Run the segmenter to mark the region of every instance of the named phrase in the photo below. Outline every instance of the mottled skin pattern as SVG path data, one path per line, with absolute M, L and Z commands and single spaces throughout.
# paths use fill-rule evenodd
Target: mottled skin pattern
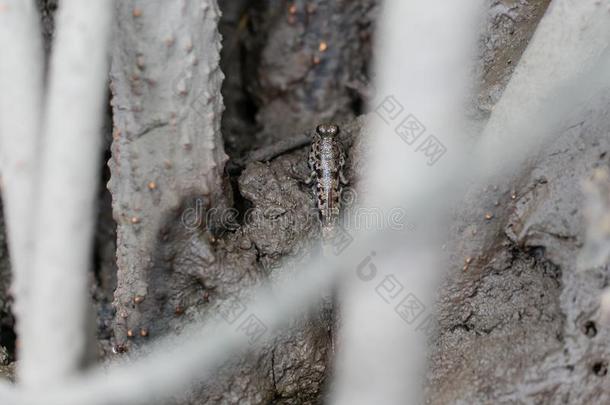
M 338 219 L 340 211 L 340 198 L 342 185 L 348 184 L 343 172 L 343 167 L 345 163 L 345 155 L 341 144 L 338 139 L 339 129 L 337 125 L 319 125 L 316 130 L 316 134 L 313 140 L 309 157 L 309 165 L 311 173 L 307 183 L 310 184 L 315 180 L 315 190 L 318 208 L 321 216 L 323 235 L 331 233 Z

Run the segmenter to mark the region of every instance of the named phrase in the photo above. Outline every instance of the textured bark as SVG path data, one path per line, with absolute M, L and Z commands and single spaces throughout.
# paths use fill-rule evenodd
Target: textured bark
M 112 149 L 110 189 L 112 193 L 114 217 L 118 225 L 117 260 L 118 264 L 117 285 L 114 302 L 117 312 L 114 329 L 115 338 L 120 351 L 128 345 L 128 335 L 137 335 L 135 342 L 173 329 L 171 321 L 185 297 L 203 303 L 203 293 L 207 290 L 205 272 L 217 266 L 213 243 L 214 238 L 210 232 L 193 233 L 181 222 L 183 210 L 200 200 L 206 210 L 227 205 L 228 191 L 223 180 L 223 171 L 226 160 L 220 133 L 220 122 L 223 105 L 220 91 L 223 75 L 219 68 L 220 38 L 217 29 L 219 11 L 215 0 L 201 2 L 183 1 L 141 3 L 136 1 L 118 2 L 117 40 L 111 69 L 114 121 L 114 138 Z M 160 20 L 164 22 L 162 30 L 159 25 Z
M 219 0 L 219 4 L 222 11 L 222 16 L 219 27 L 223 40 L 223 47 L 221 51 L 221 67 L 226 76 L 223 83 L 222 92 L 226 108 L 222 118 L 222 132 L 227 154 L 233 158 L 240 156 L 251 149 L 256 129 L 254 118 L 254 105 L 247 89 L 245 73 L 245 59 L 248 54 L 244 46 L 244 42 L 251 33 L 247 29 L 247 11 L 251 2 L 247 0 Z

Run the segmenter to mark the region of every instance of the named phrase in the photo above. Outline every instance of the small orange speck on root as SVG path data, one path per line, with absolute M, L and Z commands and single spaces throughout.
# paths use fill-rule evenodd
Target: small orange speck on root
M 148 330 L 146 328 L 142 328 L 140 331 L 140 336 L 145 337 L 149 336 L 148 335 Z
M 152 181 L 148 183 L 148 188 L 151 190 L 155 190 L 157 187 L 156 183 L 153 181 Z
M 490 220 L 494 217 L 492 213 L 487 213 L 485 214 L 485 218 L 486 220 Z
M 127 331 L 127 336 L 131 338 L 134 336 L 133 330 L 129 329 Z
M 472 258 L 469 256 L 465 258 L 465 264 L 470 264 L 472 262 Z
M 325 52 L 328 48 L 327 42 L 323 41 L 319 43 L 319 48 L 318 48 L 320 52 Z
M 135 304 L 139 304 L 143 302 L 144 300 L 144 296 L 138 295 L 137 294 L 134 298 L 134 302 Z
M 142 11 L 141 9 L 136 7 L 136 8 L 133 9 L 133 17 L 140 17 L 142 15 Z
M 291 4 L 288 10 L 291 15 L 293 15 L 297 13 L 297 8 L 296 4 Z
M 136 224 L 140 223 L 140 218 L 135 216 L 131 218 L 131 222 L 132 224 Z

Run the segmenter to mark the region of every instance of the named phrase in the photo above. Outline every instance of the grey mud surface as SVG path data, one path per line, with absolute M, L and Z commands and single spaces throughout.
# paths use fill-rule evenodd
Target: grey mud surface
M 608 285 L 608 266 L 578 271 L 575 260 L 584 242 L 583 194 L 582 186 L 596 168 L 608 166 L 610 98 L 606 97 L 584 107 L 575 122 L 565 128 L 522 173 L 512 179 L 497 182 L 477 190 L 470 190 L 460 211 L 452 231 L 453 265 L 441 292 L 439 315 L 439 335 L 434 344 L 429 373 L 429 402 L 436 404 L 455 403 L 558 404 L 607 403 L 610 399 L 607 381 L 609 327 L 599 317 L 599 295 Z

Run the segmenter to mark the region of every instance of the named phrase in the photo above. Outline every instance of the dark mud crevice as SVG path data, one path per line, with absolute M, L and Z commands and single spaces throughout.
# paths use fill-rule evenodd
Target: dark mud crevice
M 112 196 L 106 185 L 110 180 L 110 170 L 107 163 L 111 158 L 112 128 L 112 113 L 110 105 L 110 92 L 108 92 L 108 102 L 106 107 L 104 124 L 101 135 L 103 140 L 100 160 L 97 205 L 96 230 L 94 236 L 91 263 L 91 292 L 97 316 L 98 357 L 105 357 L 110 347 L 113 334 L 112 323 L 115 316 L 115 310 L 113 304 L 113 296 L 117 283 L 116 245 L 117 235 L 117 226 L 112 214 Z
M 43 46 L 45 54 L 45 72 L 48 71 L 49 62 L 49 57 L 52 49 L 55 24 L 55 16 L 60 0 L 36 0 L 40 16 L 43 41 Z
M 14 328 L 14 322 L 13 318 L 11 314 L 7 313 L 0 312 L 0 319 L 2 319 L 2 325 L 0 325 L 0 347 L 4 347 L 6 349 L 8 356 L 8 362 L 16 361 L 16 341 L 17 337 Z
M 256 123 L 257 106 L 251 95 L 247 90 L 247 51 L 244 43 L 251 34 L 247 29 L 248 21 L 248 9 L 253 6 L 246 0 L 220 0 L 219 5 L 222 11 L 222 15 L 219 25 L 219 29 L 223 37 L 223 47 L 221 51 L 221 68 L 225 75 L 225 79 L 223 83 L 221 92 L 224 100 L 225 108 L 221 123 L 224 143 L 226 153 L 233 159 L 238 159 L 251 148 L 252 141 L 257 130 Z
M 376 16 L 379 2 L 371 0 L 363 0 L 348 2 L 332 2 L 325 0 L 293 1 L 276 0 L 268 2 L 256 1 L 248 10 L 248 26 L 250 33 L 245 42 L 247 56 L 246 60 L 247 88 L 257 106 L 256 122 L 260 128 L 253 147 L 265 146 L 315 127 L 318 123 L 331 120 L 338 121 L 353 118 L 360 111 L 361 97 L 347 86 L 366 71 L 372 55 L 371 41 L 373 26 L 372 22 Z
M 6 362 L 13 362 L 16 358 L 16 335 L 15 324 L 16 320 L 12 312 L 12 298 L 9 293 L 12 278 L 11 273 L 9 252 L 6 237 L 6 225 L 4 217 L 4 209 L 2 204 L 0 204 L 0 357 L 3 357 L 1 352 L 6 352 L 7 357 Z M 0 365 L 4 362 L 0 361 Z
M 6 237 L 6 231 L 4 219 L 4 212 L 0 205 L 0 351 L 8 353 L 8 358 L 6 361 L 13 362 L 16 358 L 15 353 L 16 342 L 15 319 L 12 312 L 11 307 L 12 300 L 9 294 L 11 279 L 10 261 Z M 42 42 L 44 50 L 44 70 L 47 71 L 48 67 L 48 58 L 51 50 L 54 27 L 54 15 L 57 9 L 58 0 L 37 0 L 36 2 L 40 15 Z

